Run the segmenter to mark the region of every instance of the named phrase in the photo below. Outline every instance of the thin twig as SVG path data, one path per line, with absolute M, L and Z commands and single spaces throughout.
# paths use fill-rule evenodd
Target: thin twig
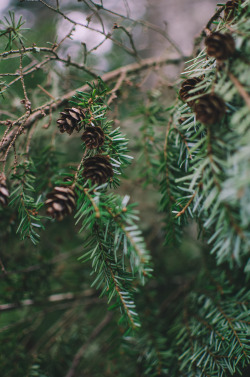
M 87 6 L 93 13 L 98 19 L 102 27 L 102 30 L 104 34 L 105 32 L 105 27 L 102 19 L 97 10 L 90 6 L 90 4 L 85 0 L 83 0 L 84 2 Z M 88 19 L 89 21 L 91 16 L 92 18 L 92 14 L 89 18 L 88 16 Z
M 74 185 L 76 181 L 78 176 L 83 163 L 86 157 L 88 150 L 87 148 L 86 148 L 83 155 L 81 160 L 77 168 L 77 170 L 75 174 L 74 179 L 73 185 Z
M 101 216 L 100 212 L 98 207 L 89 193 L 87 187 L 86 189 L 85 187 L 84 192 L 90 201 L 96 213 L 95 217 L 98 218 L 102 217 Z
M 174 48 L 182 57 L 183 55 L 183 54 L 179 47 L 176 44 L 163 29 L 158 26 L 151 23 L 147 21 L 139 19 L 139 20 L 132 19 L 131 17 L 125 16 L 116 12 L 106 8 L 102 5 L 94 3 L 92 0 L 89 1 L 94 5 L 95 5 L 98 10 L 102 10 L 113 15 L 120 17 L 120 18 L 128 20 L 136 24 L 140 24 L 147 28 L 152 30 L 163 36 Z
M 55 100 L 55 97 L 54 97 L 45 89 L 40 85 L 38 84 L 37 86 L 48 96 L 53 100 Z
M 17 132 L 14 132 L 13 139 L 11 140 L 9 145 L 5 153 L 3 160 L 4 164 L 3 165 L 3 172 L 5 169 L 6 164 L 7 160 L 7 157 L 9 152 L 11 148 L 14 144 L 19 134 L 21 134 L 23 132 L 25 123 L 28 118 L 29 114 L 26 114 L 26 118 L 25 116 L 24 120 L 20 126 L 16 129 L 14 130 Z
M 244 88 L 237 78 L 230 72 L 228 72 L 228 75 L 231 80 L 235 85 L 238 91 L 244 100 L 247 106 L 250 108 L 250 97 L 247 92 L 246 92 Z
M 111 91 L 111 95 L 107 102 L 108 107 L 111 104 L 115 98 L 117 98 L 116 92 L 119 90 L 123 83 L 126 77 L 126 72 L 124 71 L 122 71 L 120 76 L 117 81 L 115 86 Z
M 10 133 L 9 134 L 10 129 L 13 127 L 13 123 L 10 121 L 8 124 L 8 126 L 4 133 L 4 134 L 0 142 L 0 151 L 1 149 L 1 148 L 4 143 L 4 142 L 8 142 L 7 135 L 7 133 L 9 137 Z M 6 122 L 5 120 L 5 124 L 6 126 Z
M 181 215 L 185 213 L 186 209 L 189 207 L 197 193 L 198 192 L 194 192 L 194 193 L 188 202 L 182 210 L 178 212 L 178 214 L 174 217 L 177 218 L 181 216 Z
M 35 46 L 31 47 L 26 47 L 24 52 L 22 53 L 25 54 L 29 52 L 33 52 L 35 53 L 42 52 L 53 52 L 52 48 L 46 47 L 42 47 Z M 18 58 L 20 55 L 20 51 L 19 49 L 17 50 L 11 50 L 1 53 L 0 54 L 0 58 L 5 58 L 9 55 L 16 54 L 18 54 Z
M 19 65 L 20 73 L 20 78 L 22 86 L 25 99 L 24 102 L 25 108 L 28 114 L 29 113 L 31 112 L 31 103 L 28 97 L 26 88 L 24 80 L 23 69 L 23 53 L 20 49 L 20 67 Z
M 124 26 L 120 26 L 115 23 L 114 27 L 112 28 L 115 29 L 120 29 L 124 31 L 128 37 L 132 48 L 134 52 L 134 54 L 138 61 L 140 61 L 141 60 L 139 56 L 134 43 L 133 38 L 131 34 L 129 32 Z
M 106 33 L 101 30 L 99 30 L 95 28 L 89 26 L 89 23 L 85 24 L 78 22 L 75 21 L 70 18 L 64 14 L 64 13 L 57 9 L 51 6 L 43 0 L 39 0 L 42 4 L 46 6 L 51 10 L 59 14 L 66 20 L 71 23 L 75 26 L 80 26 L 95 32 L 101 34 L 110 39 L 114 43 L 118 46 L 122 48 L 128 53 L 132 55 L 134 55 L 134 51 L 131 49 L 127 47 L 115 39 L 111 37 L 111 33 Z

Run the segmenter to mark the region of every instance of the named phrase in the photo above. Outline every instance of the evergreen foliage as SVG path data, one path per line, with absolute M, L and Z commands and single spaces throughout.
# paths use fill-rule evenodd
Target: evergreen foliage
M 137 74 L 127 81 L 124 66 L 111 90 L 104 81 L 113 82 L 117 75 L 99 77 L 85 64 L 97 47 L 85 53 L 84 65 L 61 57 L 61 41 L 49 47 L 29 46 L 24 36 L 31 32 L 23 28 L 24 23 L 11 12 L 0 24 L 0 40 L 3 50 L 0 54 L 4 80 L 1 84 L 2 105 L 0 127 L 1 167 L 7 178 L 8 207 L 0 207 L 0 264 L 1 268 L 0 329 L 0 375 L 6 377 L 108 376 L 227 377 L 248 376 L 250 364 L 249 326 L 250 218 L 250 164 L 249 29 L 250 1 L 221 3 L 196 42 L 194 57 L 188 61 L 176 91 L 180 92 L 173 104 L 164 100 L 164 86 L 153 89 L 147 94 L 139 94 L 140 80 Z M 48 73 L 40 68 L 53 61 L 67 64 L 62 74 L 70 76 L 75 68 L 81 70 L 70 82 L 74 87 L 60 89 L 57 81 L 49 86 Z M 128 45 L 109 35 L 115 46 L 113 52 L 119 47 L 138 60 L 138 53 L 126 22 L 134 22 L 128 16 L 123 25 L 113 26 L 128 37 Z M 160 214 L 150 208 L 144 219 L 130 200 L 130 186 L 144 187 L 139 206 L 143 215 L 148 204 L 145 192 L 149 193 L 150 201 L 158 204 Z M 106 10 L 104 3 L 80 1 L 81 5 L 97 14 Z M 24 97 L 12 116 L 9 106 L 10 99 Z M 36 93 L 35 85 L 42 87 L 43 94 L 49 94 L 51 101 L 44 103 Z M 40 0 L 41 4 L 66 19 L 58 3 L 56 8 Z M 123 133 L 123 121 L 118 128 L 115 124 L 124 119 L 134 122 L 126 129 L 127 137 Z M 10 60 L 15 73 L 9 75 L 7 65 Z M 85 85 L 78 90 L 77 80 L 83 80 Z M 45 52 L 53 57 L 42 60 L 41 55 Z M 53 78 L 60 69 L 58 64 L 52 73 Z M 49 115 L 48 124 L 43 121 L 44 115 Z M 54 210 L 61 215 L 50 217 Z M 101 34 L 107 39 L 104 26 Z M 34 55 L 38 59 L 32 67 Z M 120 102 L 118 92 L 122 91 Z
M 242 201 L 248 194 L 248 182 L 244 179 L 249 176 L 249 171 L 246 165 L 241 180 L 235 179 L 235 169 L 242 170 L 241 163 L 237 157 L 240 151 L 245 147 L 249 125 L 249 105 L 240 94 L 244 90 L 241 83 L 249 84 L 246 74 L 248 67 L 246 61 L 242 60 L 242 56 L 249 56 L 249 48 L 248 43 L 242 44 L 244 32 L 241 27 L 245 22 L 241 19 L 238 23 L 234 37 L 236 45 L 240 49 L 240 53 L 235 52 L 235 57 L 223 63 L 218 62 L 212 57 L 208 58 L 204 48 L 191 62 L 183 74 L 189 77 L 200 76 L 201 80 L 191 92 L 195 100 L 199 104 L 199 98 L 203 98 L 204 93 L 196 95 L 197 92 L 214 93 L 226 103 L 226 113 L 222 120 L 210 125 L 206 125 L 196 121 L 196 115 L 195 109 L 179 101 L 172 111 L 171 123 L 168 127 L 165 148 L 165 163 L 162 168 L 166 175 L 162 182 L 163 203 L 167 206 L 169 202 L 176 219 L 174 227 L 183 226 L 184 218 L 181 222 L 179 217 L 196 217 L 199 223 L 201 232 L 211 246 L 211 253 L 215 253 L 218 263 L 228 262 L 232 268 L 235 264 L 246 267 L 244 271 L 248 272 L 249 248 L 249 225 L 245 218 L 241 216 L 242 211 L 236 204 L 236 198 L 242 195 Z M 219 22 L 215 29 L 221 32 L 226 29 L 227 24 Z M 240 74 L 236 67 L 241 66 Z M 233 75 L 238 72 L 237 78 Z

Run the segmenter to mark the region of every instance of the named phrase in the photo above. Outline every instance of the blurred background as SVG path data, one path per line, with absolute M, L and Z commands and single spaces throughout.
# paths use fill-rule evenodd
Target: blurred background
M 192 51 L 194 37 L 197 35 L 207 22 L 208 18 L 213 12 L 217 3 L 215 0 L 135 0 L 104 0 L 104 7 L 123 16 L 127 16 L 135 20 L 142 20 L 147 21 L 166 31 L 170 37 L 185 55 L 189 55 Z M 43 25 L 43 32 L 40 36 L 42 41 L 44 38 L 44 31 L 52 29 L 57 34 L 59 39 L 69 30 L 71 26 L 69 22 L 61 17 L 50 12 L 39 0 L 27 0 L 23 1 L 11 0 L 1 0 L 0 7 L 0 13 L 2 17 L 7 14 L 9 10 L 15 10 L 17 15 L 22 15 L 26 22 L 26 27 L 31 27 L 38 30 Z M 164 42 L 164 38 L 151 31 L 132 23 L 131 28 L 135 39 L 135 43 L 142 57 L 147 57 L 161 54 L 169 49 L 168 43 Z M 91 13 L 91 9 L 86 6 L 83 1 L 61 0 L 60 3 L 61 10 L 70 18 L 75 21 L 85 23 L 87 18 Z M 72 34 L 72 39 L 77 45 L 77 42 L 86 43 L 88 50 L 99 44 L 103 40 L 103 36 L 98 33 L 76 26 L 75 30 Z M 102 70 L 108 70 L 107 62 L 104 62 L 103 57 L 112 49 L 112 41 L 106 40 L 95 52 L 101 60 L 97 67 Z M 114 21 L 118 22 L 122 21 L 122 17 L 116 17 L 110 13 L 103 20 L 104 24 L 108 31 L 112 29 Z M 94 16 L 91 19 L 90 26 L 101 30 L 101 26 L 99 18 Z M 72 42 L 68 43 L 68 52 L 74 55 L 78 52 L 76 47 L 72 46 Z M 56 0 L 47 0 L 47 4 L 55 6 Z M 100 4 L 100 1 L 96 1 L 95 4 Z

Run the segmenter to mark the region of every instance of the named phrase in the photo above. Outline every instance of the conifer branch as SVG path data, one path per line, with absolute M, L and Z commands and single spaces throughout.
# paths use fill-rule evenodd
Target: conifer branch
M 183 214 L 185 213 L 185 212 L 192 202 L 197 193 L 195 191 L 194 193 L 188 202 L 183 209 L 179 212 L 178 213 L 176 216 L 176 218 L 177 218 Z

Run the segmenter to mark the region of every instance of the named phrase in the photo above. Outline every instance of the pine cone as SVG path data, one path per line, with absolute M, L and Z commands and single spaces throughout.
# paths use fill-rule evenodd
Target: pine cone
M 215 94 L 206 94 L 198 100 L 194 107 L 194 110 L 196 114 L 196 119 L 200 121 L 202 123 L 206 125 L 211 125 L 216 123 L 221 120 L 225 113 L 226 109 L 224 101 L 218 96 Z
M 87 148 L 92 149 L 97 148 L 103 145 L 104 143 L 105 136 L 103 131 L 101 127 L 97 126 L 89 126 L 87 127 L 86 127 L 85 131 L 82 136 L 81 139 L 84 141 Z
M 204 91 L 203 89 L 198 91 L 194 93 L 189 93 L 190 90 L 194 89 L 196 85 L 202 81 L 202 79 L 197 77 L 196 77 L 185 80 L 182 84 L 179 92 L 180 98 L 183 100 L 181 101 L 187 102 L 190 107 L 194 106 L 195 100 L 188 101 L 188 99 L 196 95 L 203 93 Z
M 111 163 L 109 161 L 108 157 L 100 155 L 96 155 L 96 156 L 88 158 L 84 163 L 84 168 L 83 177 L 92 181 L 92 184 L 95 184 L 100 185 L 104 183 L 110 178 L 114 175 Z
M 235 43 L 233 37 L 228 33 L 223 34 L 218 32 L 214 32 L 209 36 L 205 39 L 205 43 L 207 50 L 207 55 L 214 57 L 218 60 L 220 61 L 228 59 L 230 57 L 234 54 L 235 48 Z
M 1 173 L 0 176 L 0 202 L 4 208 L 5 207 L 8 205 L 9 192 L 7 188 L 6 181 L 6 177 L 4 173 Z
M 224 19 L 229 22 L 233 20 L 237 13 L 237 12 L 239 5 L 239 1 L 235 0 L 236 1 L 227 1 L 226 5 L 225 3 L 224 14 Z M 242 8 L 241 8 L 242 10 L 244 9 Z
M 71 108 L 64 109 L 64 112 L 60 112 L 61 116 L 57 121 L 59 129 L 61 133 L 67 132 L 70 136 L 74 130 L 78 131 L 79 132 L 81 127 L 81 123 L 85 118 L 85 111 L 87 110 L 80 108 L 73 107 Z
M 224 14 L 224 19 L 228 21 L 230 21 L 234 18 L 236 9 L 237 6 L 238 8 L 238 2 L 236 1 L 227 1 L 226 5 L 225 3 Z
M 67 215 L 71 214 L 75 207 L 75 194 L 73 190 L 70 186 L 58 186 L 54 188 L 53 192 L 52 192 L 47 195 L 47 199 L 45 203 L 48 207 L 47 210 L 47 214 L 51 216 L 52 218 L 56 218 L 59 222 L 60 221 Z

